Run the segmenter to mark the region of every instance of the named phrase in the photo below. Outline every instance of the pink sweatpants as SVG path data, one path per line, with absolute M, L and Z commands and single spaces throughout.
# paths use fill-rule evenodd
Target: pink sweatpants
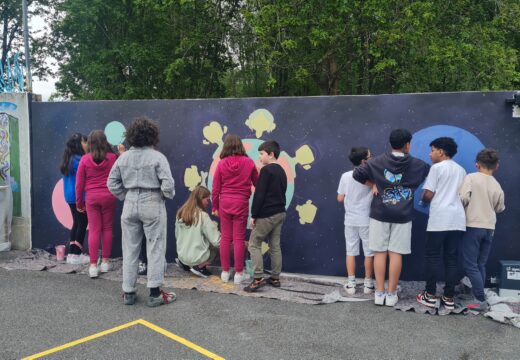
M 230 258 L 231 242 L 233 242 L 234 258 L 234 266 L 235 272 L 242 272 L 244 268 L 245 244 L 245 237 L 248 215 L 248 213 L 237 215 L 227 213 L 221 209 L 219 215 L 220 215 L 221 231 L 220 254 L 222 269 L 224 271 L 230 271 Z
M 102 258 L 110 258 L 112 241 L 113 222 L 117 199 L 109 193 L 92 193 L 86 195 L 86 208 L 89 225 L 89 231 L 88 238 L 90 262 L 92 264 L 96 264 L 97 262 L 99 246 L 102 238 Z

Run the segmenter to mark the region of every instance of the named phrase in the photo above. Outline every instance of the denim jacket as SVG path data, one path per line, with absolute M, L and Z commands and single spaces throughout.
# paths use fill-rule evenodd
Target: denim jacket
M 124 200 L 128 190 L 133 189 L 160 189 L 164 198 L 172 199 L 175 195 L 174 182 L 168 161 L 163 154 L 150 147 L 144 147 L 140 148 L 132 147 L 120 156 L 112 168 L 107 181 L 107 186 L 111 193 L 119 199 Z

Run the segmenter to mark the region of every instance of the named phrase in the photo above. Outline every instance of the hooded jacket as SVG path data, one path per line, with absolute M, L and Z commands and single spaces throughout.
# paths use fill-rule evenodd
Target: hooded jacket
M 353 178 L 363 184 L 368 180 L 372 182 L 376 185 L 379 195 L 373 197 L 371 204 L 370 217 L 381 222 L 398 223 L 406 223 L 413 220 L 413 202 L 414 192 L 424 180 L 428 174 L 429 170 L 429 165 L 423 161 L 406 154 L 403 156 L 396 156 L 390 153 L 386 153 L 372 159 L 355 169 L 353 174 Z
M 76 206 L 81 209 L 85 207 L 85 203 L 83 199 L 83 193 L 86 192 L 88 198 L 93 195 L 108 195 L 112 196 L 107 187 L 107 180 L 112 167 L 118 157 L 113 153 L 107 153 L 104 159 L 98 164 L 93 159 L 90 153 L 81 158 L 78 169 L 76 180 Z
M 256 185 L 258 177 L 258 172 L 254 162 L 247 156 L 232 155 L 224 158 L 218 164 L 213 178 L 212 193 L 212 211 L 223 211 L 230 214 L 239 215 L 248 212 L 249 199 L 251 195 L 251 187 Z
M 71 159 L 67 175 L 62 176 L 64 189 L 64 193 L 65 201 L 69 204 L 76 204 L 76 195 L 75 191 L 76 183 L 76 177 L 80 160 L 82 156 L 80 155 L 74 155 Z

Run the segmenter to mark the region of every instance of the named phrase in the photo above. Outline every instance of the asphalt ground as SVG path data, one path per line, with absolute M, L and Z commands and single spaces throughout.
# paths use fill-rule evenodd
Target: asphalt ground
M 192 349 L 198 346 L 215 355 L 227 359 L 514 359 L 520 358 L 520 330 L 479 316 L 459 315 L 435 316 L 398 311 L 388 307 L 377 307 L 370 302 L 317 305 L 298 304 L 274 300 L 188 290 L 176 290 L 179 299 L 173 304 L 149 309 L 145 304 L 148 290 L 139 286 L 138 301 L 134 306 L 123 306 L 121 295 L 121 283 L 99 279 L 93 280 L 84 275 L 68 274 L 0 269 L 0 359 L 20 359 L 141 319 L 159 327 L 159 332 L 143 325 L 137 324 L 50 354 L 44 359 L 208 359 L 207 355 Z M 189 347 L 167 336 L 180 336 L 188 342 Z

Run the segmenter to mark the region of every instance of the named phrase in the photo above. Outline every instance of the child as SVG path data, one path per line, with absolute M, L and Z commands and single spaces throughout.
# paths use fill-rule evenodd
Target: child
M 87 215 L 83 212 L 79 212 L 76 208 L 76 196 L 75 192 L 76 182 L 76 175 L 81 157 L 85 154 L 87 146 L 87 137 L 79 133 L 71 135 L 67 142 L 60 168 L 62 175 L 64 190 L 64 197 L 70 208 L 72 214 L 73 222 L 70 235 L 69 249 L 67 259 L 67 263 L 72 264 L 84 264 L 89 263 L 89 257 L 83 254 L 83 243 L 85 236 L 88 222 Z
M 277 162 L 280 151 L 280 147 L 277 142 L 270 140 L 261 144 L 258 149 L 260 155 L 259 160 L 262 166 L 256 186 L 252 204 L 251 217 L 252 230 L 248 246 L 254 269 L 254 280 L 243 290 L 247 292 L 254 292 L 268 283 L 275 287 L 280 287 L 280 275 L 282 268 L 282 254 L 280 246 L 280 238 L 282 226 L 286 216 L 286 200 L 287 178 L 284 170 Z M 263 277 L 263 269 L 262 244 L 264 240 L 268 240 L 272 274 L 266 281 Z
M 450 310 L 454 309 L 454 289 L 458 280 L 457 269 L 458 247 L 466 228 L 466 221 L 463 207 L 458 194 L 460 188 L 466 174 L 465 170 L 452 159 L 457 152 L 457 145 L 453 139 L 448 137 L 440 137 L 430 143 L 431 150 L 430 157 L 433 164 L 424 185 L 422 199 L 423 203 L 431 202 L 430 206 L 425 251 L 426 275 L 426 289 L 417 295 L 417 301 L 429 307 L 436 307 L 437 302 L 436 289 L 437 273 L 440 267 L 441 255 L 444 261 L 445 287 L 441 301 L 445 308 Z
M 88 147 L 89 153 L 81 158 L 78 169 L 76 188 L 76 202 L 78 211 L 84 213 L 86 209 L 89 226 L 89 234 L 88 238 L 90 258 L 89 276 L 92 278 L 98 277 L 99 271 L 105 273 L 111 270 L 111 265 L 109 261 L 112 243 L 112 237 L 113 221 L 116 203 L 116 199 L 109 191 L 107 187 L 107 179 L 112 166 L 116 160 L 116 156 L 113 152 L 102 130 L 93 130 L 88 137 Z M 99 270 L 97 266 L 98 254 L 101 238 L 103 239 L 102 250 L 102 262 Z M 84 194 L 86 191 L 86 197 L 84 202 Z
M 228 282 L 230 275 L 230 252 L 231 242 L 233 242 L 235 275 L 234 284 L 239 284 L 247 278 L 244 273 L 245 237 L 249 208 L 249 199 L 251 195 L 251 187 L 255 185 L 258 177 L 258 173 L 255 164 L 247 155 L 240 138 L 235 135 L 228 135 L 225 139 L 219 162 L 214 175 L 212 193 L 212 213 L 221 218 L 221 236 L 220 254 L 222 269 L 221 278 L 223 282 Z
M 393 306 L 398 302 L 397 287 L 402 265 L 402 255 L 411 253 L 411 234 L 413 214 L 413 194 L 417 187 L 424 181 L 430 166 L 424 162 L 409 155 L 412 136 L 408 130 L 402 129 L 396 129 L 391 132 L 389 140 L 393 151 L 378 156 L 356 168 L 353 174 L 354 179 L 364 184 L 369 181 L 375 184 L 378 195 L 373 197 L 370 210 L 369 237 L 369 247 L 374 253 L 374 269 L 376 281 L 376 289 L 374 299 L 375 305 L 382 305 Z M 389 270 L 388 293 L 385 293 L 384 285 L 385 281 L 387 256 L 389 257 Z
M 154 307 L 173 302 L 176 298 L 175 293 L 161 290 L 164 280 L 167 226 L 167 217 L 165 203 L 165 199 L 172 199 L 175 193 L 173 180 L 168 161 L 165 156 L 154 148 L 159 142 L 159 127 L 147 118 L 139 118 L 134 120 L 128 128 L 126 134 L 126 139 L 130 147 L 117 161 L 113 167 L 108 180 L 108 186 L 111 192 L 119 199 L 125 201 L 121 218 L 123 261 L 123 277 L 124 305 L 133 305 L 136 300 L 139 255 L 144 233 L 147 241 L 147 286 L 150 290 L 147 306 Z
M 499 168 L 499 158 L 497 153 L 494 149 L 486 148 L 477 153 L 476 166 L 479 172 L 469 174 L 465 177 L 459 194 L 466 212 L 466 231 L 463 238 L 463 255 L 465 272 L 472 284 L 472 290 L 477 302 L 467 307 L 473 310 L 483 312 L 487 311 L 488 307 L 484 291 L 484 286 L 486 278 L 486 271 L 485 267 L 492 243 L 496 221 L 496 214 L 505 210 L 504 199 L 504 192 L 492 174 Z
M 191 267 L 190 271 L 199 276 L 206 278 L 211 275 L 206 266 L 211 264 L 217 254 L 220 244 L 220 233 L 216 225 L 205 211 L 208 207 L 211 194 L 209 190 L 202 186 L 197 186 L 191 193 L 188 199 L 178 211 L 176 217 L 175 232 L 178 258 L 182 263 Z
M 365 259 L 364 263 L 365 269 L 364 293 L 369 294 L 373 292 L 374 288 L 372 277 L 373 273 L 373 253 L 369 248 L 368 244 L 369 238 L 369 220 L 370 206 L 373 197 L 371 187 L 361 184 L 352 178 L 353 170 L 350 170 L 342 175 L 339 183 L 337 201 L 344 203 L 345 211 L 345 218 L 346 262 L 348 280 L 344 287 L 348 294 L 355 294 L 356 290 L 355 269 L 355 259 L 359 254 L 359 243 L 361 238 Z M 370 150 L 365 147 L 352 147 L 349 158 L 355 168 L 365 163 L 371 156 Z

